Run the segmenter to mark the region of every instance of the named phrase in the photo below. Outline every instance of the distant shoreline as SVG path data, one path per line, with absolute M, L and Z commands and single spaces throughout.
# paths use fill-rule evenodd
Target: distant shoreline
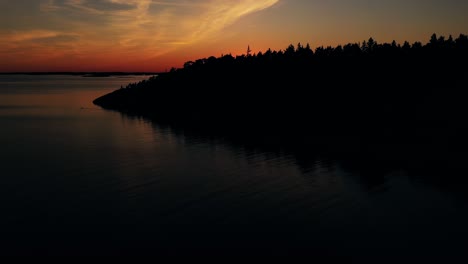
M 93 77 L 108 77 L 115 76 L 136 75 L 160 75 L 163 73 L 153 72 L 0 72 L 0 75 L 54 75 L 70 75 L 74 76 Z

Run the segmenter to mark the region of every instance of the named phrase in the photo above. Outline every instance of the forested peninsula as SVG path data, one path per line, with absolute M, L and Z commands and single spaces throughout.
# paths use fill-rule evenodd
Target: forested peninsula
M 307 145 L 335 153 L 365 153 L 371 156 L 381 156 L 385 159 L 413 160 L 418 159 L 439 161 L 448 155 L 462 157 L 468 152 L 468 105 L 467 101 L 468 75 L 468 36 L 461 34 L 456 38 L 433 35 L 427 43 L 379 43 L 373 39 L 334 47 L 319 47 L 314 50 L 308 45 L 291 45 L 283 50 L 252 53 L 249 48 L 247 54 L 235 57 L 229 54 L 186 62 L 183 68 L 174 69 L 138 83 L 134 83 L 96 99 L 93 103 L 104 108 L 153 119 L 160 122 L 232 137 L 253 139 L 266 144 Z

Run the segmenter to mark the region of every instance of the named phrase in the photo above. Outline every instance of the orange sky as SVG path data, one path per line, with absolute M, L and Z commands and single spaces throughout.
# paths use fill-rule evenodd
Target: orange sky
M 271 49 L 284 49 L 289 43 L 308 42 L 313 46 L 332 45 L 361 41 L 372 36 L 378 41 L 427 41 L 432 32 L 444 35 L 468 33 L 468 1 L 456 0 L 379 0 L 190 0 L 157 1 L 153 0 L 39 0 L 23 1 L 0 0 L 0 71 L 164 71 L 174 67 L 181 67 L 184 62 L 212 55 L 217 56 L 228 53 L 237 54 L 245 53 L 248 44 L 256 52 Z

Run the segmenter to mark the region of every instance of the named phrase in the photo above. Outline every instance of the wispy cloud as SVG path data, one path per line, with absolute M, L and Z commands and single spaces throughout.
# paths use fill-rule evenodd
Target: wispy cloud
M 113 44 L 118 43 L 125 53 L 132 53 L 132 49 L 136 49 L 133 53 L 149 52 L 155 55 L 159 55 L 177 48 L 184 44 L 192 44 L 214 36 L 227 26 L 233 23 L 243 16 L 272 6 L 280 0 L 241 0 L 237 1 L 227 0 L 211 0 L 189 1 L 182 0 L 166 1 L 136 0 L 96 0 L 92 1 L 82 0 L 48 0 L 43 6 L 43 11 L 59 13 L 74 12 L 84 13 L 83 17 L 89 17 L 90 22 L 81 24 L 87 24 L 88 29 L 97 31 L 104 36 L 112 36 Z M 106 21 L 97 25 L 93 24 L 93 16 L 98 16 Z
M 27 49 L 38 51 L 41 47 L 49 53 L 64 54 L 72 53 L 77 56 L 89 56 L 89 58 L 104 58 L 118 55 L 122 58 L 135 60 L 156 57 L 181 48 L 185 46 L 199 43 L 207 39 L 216 39 L 224 28 L 234 23 L 241 17 L 270 7 L 276 4 L 280 0 L 183 0 L 163 1 L 141 0 L 42 0 L 37 11 L 51 27 L 44 27 L 36 28 L 31 23 L 31 28 L 12 32 L 0 32 L 0 37 L 4 52 L 15 50 Z M 48 39 L 48 41 L 37 41 L 41 39 Z
M 30 30 L 32 31 L 14 32 L 6 36 L 6 39 L 13 42 L 18 42 L 31 41 L 39 39 L 54 37 L 58 36 L 60 33 L 55 31 L 43 30 Z
M 71 60 L 75 60 L 81 58 L 84 54 L 81 49 L 80 44 L 80 36 L 74 33 L 45 30 L 29 30 L 25 31 L 17 31 L 1 34 L 0 41 L 0 58 L 4 63 L 11 64 L 22 64 L 25 66 L 32 63 L 39 63 L 43 65 L 47 63 L 53 63 L 54 60 L 62 60 L 66 59 Z
M 210 1 L 210 4 L 206 5 L 203 14 L 191 18 L 184 22 L 194 26 L 188 30 L 193 32 L 189 35 L 193 41 L 198 41 L 217 32 L 230 25 L 243 16 L 271 7 L 279 1 L 277 0 L 265 0 L 261 1 L 251 0 L 244 0 L 233 3 L 230 1 Z

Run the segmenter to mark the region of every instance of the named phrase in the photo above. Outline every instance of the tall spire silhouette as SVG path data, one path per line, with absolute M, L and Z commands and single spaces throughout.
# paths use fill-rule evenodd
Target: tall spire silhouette
M 250 48 L 250 45 L 248 45 L 247 52 L 247 56 L 250 56 L 252 51 Z

